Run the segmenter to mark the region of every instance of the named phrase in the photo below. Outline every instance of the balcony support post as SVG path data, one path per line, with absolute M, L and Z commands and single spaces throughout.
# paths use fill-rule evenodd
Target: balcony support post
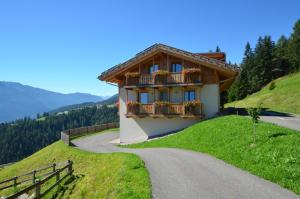
M 155 107 L 156 109 L 155 104 L 156 99 L 155 90 L 157 89 L 153 88 L 153 102 L 152 107 L 153 105 L 153 111 L 152 109 L 153 114 L 157 114 L 156 113 Z
M 124 89 L 126 90 L 126 112 L 128 115 L 128 89 Z

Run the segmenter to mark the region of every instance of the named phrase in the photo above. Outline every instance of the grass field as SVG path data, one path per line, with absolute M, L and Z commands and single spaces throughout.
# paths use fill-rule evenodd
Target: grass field
M 249 117 L 235 116 L 225 116 L 198 123 L 176 134 L 152 141 L 131 145 L 125 147 L 137 148 L 154 147 L 164 147 L 179 148 L 207 153 L 212 155 L 229 163 L 266 179 L 274 182 L 299 194 L 300 194 L 300 132 L 277 126 L 269 123 L 259 122 L 257 129 L 257 138 L 256 147 L 250 146 L 253 142 L 252 131 L 252 122 Z
M 60 141 L 59 141 L 41 150 L 29 157 L 13 165 L 0 170 L 0 181 L 24 173 L 51 163 L 64 161 L 69 159 L 74 161 L 74 177 L 65 181 L 58 187 L 48 194 L 46 198 L 118 198 L 122 199 L 135 198 L 151 198 L 151 187 L 148 173 L 142 160 L 137 157 L 136 155 L 123 153 L 103 154 L 99 154 L 82 151 L 78 149 L 67 146 Z M 0 195 L 9 194 L 6 192 L 0 192 Z
M 269 90 L 269 84 L 260 91 L 249 96 L 242 100 L 229 103 L 224 106 L 226 107 L 239 107 L 243 108 L 247 107 L 256 106 L 260 104 L 265 108 L 268 108 L 275 111 L 293 113 L 300 114 L 300 72 L 290 75 L 285 76 L 274 81 L 276 86 L 273 90 Z

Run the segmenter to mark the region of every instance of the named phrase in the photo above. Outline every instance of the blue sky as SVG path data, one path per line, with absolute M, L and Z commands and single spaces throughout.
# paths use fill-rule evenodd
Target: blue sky
M 62 0 L 41 1 L 23 0 L 2 0 L 0 4 L 0 80 L 19 82 L 24 84 L 64 93 L 77 92 L 83 92 L 101 95 L 111 95 L 118 92 L 116 88 L 96 79 L 101 72 L 131 57 L 138 52 L 155 43 L 164 43 L 179 48 L 194 52 L 204 52 L 210 50 L 214 50 L 217 45 L 226 53 L 229 61 L 240 63 L 247 40 L 254 46 L 258 36 L 267 34 L 272 36 L 273 40 L 277 40 L 281 34 L 289 35 L 296 20 L 300 18 L 300 1 L 216 1 L 160 1 L 122 1 Z

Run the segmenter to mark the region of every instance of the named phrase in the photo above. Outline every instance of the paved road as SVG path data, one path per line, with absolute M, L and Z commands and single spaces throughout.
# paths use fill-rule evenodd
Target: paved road
M 201 153 L 177 149 L 158 148 L 148 149 L 127 149 L 119 148 L 108 142 L 118 138 L 119 134 L 115 132 L 108 132 L 110 133 L 99 134 L 75 140 L 72 143 L 84 150 L 101 153 L 122 152 L 128 152 L 137 154 L 144 160 L 146 166 L 149 171 L 152 185 L 153 198 L 162 199 L 255 199 L 282 199 L 299 198 L 297 195 L 270 182 L 257 177 L 230 165 L 227 164 L 222 161 L 205 154 Z
M 261 119 L 264 121 L 270 122 L 281 126 L 293 129 L 300 131 L 300 116 L 290 115 L 264 115 L 266 116 L 261 116 Z

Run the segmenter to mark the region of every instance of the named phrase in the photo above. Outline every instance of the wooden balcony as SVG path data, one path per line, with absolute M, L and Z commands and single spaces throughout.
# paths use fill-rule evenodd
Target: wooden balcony
M 163 86 L 171 86 L 175 84 L 184 85 L 196 84 L 200 85 L 202 81 L 201 80 L 201 76 L 198 74 L 191 74 L 185 75 L 181 73 L 169 73 L 164 75 L 146 74 L 141 74 L 138 76 L 132 77 L 127 75 L 126 80 L 125 87 L 129 88 L 134 87 L 142 87 L 146 86 L 150 87 Z
M 156 103 L 152 103 L 150 104 L 138 104 L 131 105 L 133 104 L 127 104 L 127 110 L 126 117 L 130 118 L 131 117 L 143 117 L 150 116 L 155 118 L 156 117 L 170 117 L 179 116 L 184 118 L 197 117 L 197 118 L 202 117 L 202 104 L 201 104 L 197 106 L 187 106 L 183 104 L 180 104 L 170 103 L 162 105 L 157 105 Z

